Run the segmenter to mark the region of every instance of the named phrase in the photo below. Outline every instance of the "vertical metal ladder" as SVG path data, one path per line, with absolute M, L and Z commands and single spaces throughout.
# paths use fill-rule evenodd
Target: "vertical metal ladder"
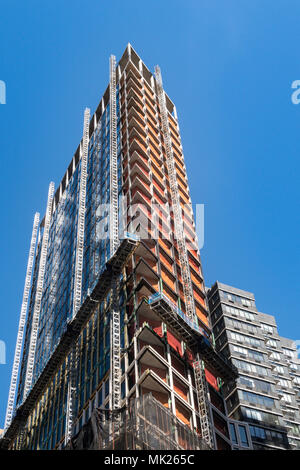
M 159 66 L 155 66 L 155 74 L 157 85 L 157 91 L 160 109 L 162 125 L 162 131 L 165 145 L 167 166 L 171 193 L 172 206 L 174 214 L 174 219 L 175 235 L 177 243 L 180 263 L 183 288 L 186 310 L 186 314 L 191 320 L 195 321 L 195 309 L 189 262 L 183 227 L 183 218 L 182 209 L 180 203 L 178 186 L 173 152 L 168 119 L 168 113 L 166 103 L 165 93 L 163 87 L 161 74 Z
M 206 380 L 204 363 L 201 359 L 198 352 L 195 360 L 193 364 L 194 368 L 195 379 L 196 387 L 197 394 L 198 406 L 200 417 L 201 431 L 202 437 L 211 448 L 215 447 L 212 433 L 211 421 L 210 416 L 210 409 L 208 395 L 208 389 Z
M 54 184 L 52 181 L 49 186 L 47 205 L 41 249 L 36 290 L 34 307 L 32 319 L 30 340 L 27 364 L 26 371 L 24 392 L 23 397 L 23 401 L 25 400 L 31 388 L 32 384 L 37 339 L 42 297 L 46 262 L 50 227 L 54 192 Z
M 16 389 L 19 371 L 22 347 L 25 327 L 27 310 L 31 286 L 31 282 L 34 260 L 37 237 L 40 213 L 35 213 L 30 248 L 28 259 L 25 281 L 22 303 L 20 315 L 18 331 L 15 352 L 8 398 L 8 400 L 5 421 L 5 431 L 10 425 L 12 420 L 14 409 Z
M 85 215 L 86 199 L 87 170 L 89 135 L 90 109 L 86 107 L 84 114 L 84 118 L 81 161 L 81 167 L 79 187 L 79 204 L 78 211 L 77 234 L 75 272 L 73 311 L 72 317 L 73 319 L 81 306 L 82 286 L 83 258 L 84 250 Z M 71 438 L 73 430 L 74 412 L 77 390 L 77 377 L 78 355 L 78 340 L 73 345 L 69 357 L 68 380 L 68 391 L 67 402 L 65 436 L 65 446 Z
M 70 440 L 72 436 L 74 419 L 75 415 L 75 408 L 77 392 L 77 385 L 78 387 L 77 378 L 77 371 L 79 356 L 79 350 L 78 339 L 76 339 L 69 354 L 68 381 L 67 402 L 66 419 L 65 442 L 66 446 Z
M 78 213 L 77 232 L 76 257 L 75 268 L 74 298 L 73 309 L 73 319 L 81 305 L 82 283 L 83 262 L 84 246 L 85 219 L 86 197 L 87 171 L 89 136 L 90 109 L 86 108 L 84 114 L 84 121 L 82 145 L 81 168 L 80 176 L 79 201 Z
M 117 149 L 117 124 L 116 101 L 116 58 L 112 55 L 110 58 L 110 256 L 112 257 L 116 251 L 119 245 L 119 228 L 118 199 L 118 172 Z M 111 373 L 110 371 L 112 399 L 111 403 L 113 411 L 120 408 L 121 400 L 121 385 L 120 381 L 121 377 L 120 340 L 120 323 L 119 290 L 119 274 L 113 273 L 112 280 L 112 298 L 110 323 L 111 339 Z
M 183 217 L 180 203 L 177 179 L 169 125 L 165 94 L 163 87 L 160 68 L 156 65 L 155 72 L 162 124 L 162 129 L 166 152 L 166 160 L 169 178 L 171 193 L 171 197 L 174 215 L 175 234 L 177 242 L 181 271 L 184 295 L 186 307 L 186 314 L 189 319 L 196 321 L 195 307 L 188 255 L 183 227 Z M 213 443 L 211 428 L 211 423 L 209 410 L 207 384 L 202 363 L 198 353 L 194 366 L 195 378 L 201 424 L 202 435 L 206 442 L 212 447 Z

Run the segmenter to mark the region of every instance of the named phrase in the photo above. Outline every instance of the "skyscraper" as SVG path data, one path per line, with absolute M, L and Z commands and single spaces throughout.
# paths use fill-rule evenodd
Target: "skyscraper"
M 221 283 L 217 281 L 208 292 L 209 305 L 211 314 L 211 318 L 217 349 L 225 354 L 239 370 L 239 377 L 235 383 L 227 384 L 224 389 L 229 417 L 249 423 L 254 449 L 280 449 L 284 448 L 299 449 L 300 437 L 299 391 L 300 379 L 300 362 L 297 357 L 296 346 L 294 341 L 279 336 L 274 316 L 268 315 L 257 311 L 254 294 Z
M 106 448 L 121 439 L 126 413 L 129 408 L 137 410 L 140 423 L 144 416 L 143 405 L 148 401 L 157 413 L 147 420 L 154 434 L 163 430 L 155 445 L 139 426 L 134 448 L 232 448 L 226 413 L 220 386 L 234 379 L 238 372 L 225 357 L 216 352 L 211 331 L 204 284 L 175 105 L 163 90 L 160 71 L 157 66 L 154 77 L 129 44 L 117 65 L 113 55 L 110 60 L 110 82 L 93 116 L 87 108 L 84 115 L 83 137 L 56 191 L 50 183 L 45 216 L 39 224 L 39 215 L 35 216 L 6 420 L 6 429 L 2 445 L 10 448 L 50 449 L 67 447 L 95 410 L 99 410 L 107 427 L 107 436 L 100 445 Z M 251 447 L 245 424 L 242 438 L 235 446 Z M 172 426 L 163 429 L 157 420 L 160 412 L 167 416 Z M 19 378 L 15 406 L 15 395 L 18 374 Z

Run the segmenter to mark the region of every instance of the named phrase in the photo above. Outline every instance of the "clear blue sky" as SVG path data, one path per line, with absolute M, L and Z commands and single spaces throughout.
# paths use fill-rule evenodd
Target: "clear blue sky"
M 291 83 L 300 78 L 300 4 L 298 0 L 153 0 L 149 2 L 134 1 L 66 0 L 0 0 L 0 78 L 7 84 L 7 104 L 0 107 L 1 167 L 1 260 L 0 279 L 1 299 L 0 338 L 7 344 L 7 365 L 0 365 L 0 428 L 3 424 L 33 217 L 35 210 L 44 213 L 49 181 L 59 183 L 81 137 L 84 107 L 89 106 L 94 111 L 108 83 L 108 57 L 113 52 L 119 59 L 129 41 L 152 71 L 157 62 L 161 67 L 166 90 L 177 106 L 185 156 L 193 202 L 205 204 L 205 242 L 202 255 L 206 286 L 217 280 L 254 292 L 259 310 L 276 316 L 281 334 L 299 340 L 299 203 L 300 107 L 291 103 Z

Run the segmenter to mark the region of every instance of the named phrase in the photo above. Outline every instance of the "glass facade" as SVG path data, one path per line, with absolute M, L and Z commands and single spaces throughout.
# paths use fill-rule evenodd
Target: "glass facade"
M 74 171 L 57 203 L 52 215 L 49 238 L 39 325 L 32 386 L 35 383 L 59 341 L 73 312 L 73 302 L 76 252 L 80 178 L 81 172 L 81 160 L 79 160 Z M 86 201 L 84 255 L 82 291 L 82 300 L 86 297 L 89 288 L 93 286 L 99 274 L 101 268 L 110 257 L 109 222 L 110 180 L 110 111 L 108 103 L 89 141 L 87 171 L 88 175 L 86 191 Z M 118 167 L 118 185 L 120 193 L 122 184 L 121 161 L 120 128 L 119 92 L 117 87 L 117 123 Z M 23 358 L 22 370 L 25 373 L 31 328 L 30 316 L 29 318 Z M 19 387 L 18 404 L 22 403 L 25 376 L 22 372 Z M 35 300 L 35 287 L 36 275 L 33 281 L 33 286 L 29 310 L 33 312 Z M 36 274 L 39 266 L 39 258 L 37 255 L 35 270 Z M 109 330 L 104 333 L 109 338 Z

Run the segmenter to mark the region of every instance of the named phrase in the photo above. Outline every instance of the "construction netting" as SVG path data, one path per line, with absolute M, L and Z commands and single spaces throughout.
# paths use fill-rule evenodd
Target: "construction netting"
M 186 425 L 181 422 L 171 411 L 159 403 L 150 393 L 139 398 L 130 400 L 128 406 L 116 411 L 112 411 L 101 408 L 94 409 L 88 422 L 82 428 L 77 435 L 72 438 L 66 449 L 83 450 L 83 449 L 96 450 L 198 450 L 209 450 L 209 448 L 203 439 Z

